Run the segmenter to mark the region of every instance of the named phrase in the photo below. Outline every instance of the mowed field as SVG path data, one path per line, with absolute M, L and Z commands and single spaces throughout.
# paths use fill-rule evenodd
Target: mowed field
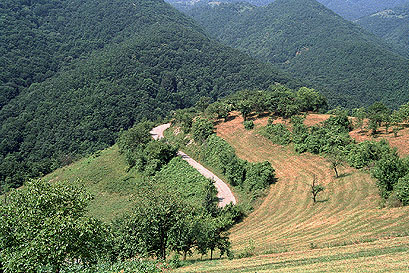
M 239 157 L 254 162 L 268 160 L 276 170 L 278 181 L 271 188 L 263 203 L 241 223 L 235 226 L 231 231 L 232 248 L 236 254 L 251 249 L 256 256 L 243 259 L 209 261 L 196 263 L 188 267 L 180 269 L 180 272 L 269 272 L 273 271 L 318 272 L 336 271 L 353 272 L 400 272 L 409 271 L 409 208 L 379 208 L 380 200 L 375 182 L 369 174 L 347 167 L 340 167 L 341 178 L 336 179 L 327 161 L 319 156 L 308 154 L 296 154 L 291 147 L 285 147 L 272 144 L 269 140 L 257 134 L 257 128 L 249 132 L 243 128 L 241 116 L 236 116 L 233 120 L 217 125 L 217 134 L 229 142 L 235 149 Z M 312 182 L 314 176 L 327 189 L 318 196 L 319 203 L 313 204 L 308 184 Z M 256 120 L 255 124 L 259 126 L 266 120 Z

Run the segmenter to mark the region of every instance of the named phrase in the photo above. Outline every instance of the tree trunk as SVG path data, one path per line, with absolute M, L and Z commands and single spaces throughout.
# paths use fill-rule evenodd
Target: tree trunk
M 184 251 L 183 256 L 183 260 L 185 261 L 186 260 L 187 252 L 188 251 Z
M 338 172 L 336 167 L 332 168 L 334 169 L 336 176 L 337 179 L 339 177 Z
M 213 249 L 211 249 L 210 252 L 211 252 L 211 256 L 210 258 L 212 261 L 213 253 Z

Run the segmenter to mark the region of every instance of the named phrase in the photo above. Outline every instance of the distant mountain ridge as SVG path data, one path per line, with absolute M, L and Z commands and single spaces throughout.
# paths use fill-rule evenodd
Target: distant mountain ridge
M 407 58 L 393 52 L 393 48 L 385 42 L 363 30 L 351 22 L 345 20 L 315 0 L 278 0 L 265 7 L 256 7 L 245 3 L 223 4 L 212 7 L 199 7 L 187 12 L 211 34 L 224 43 L 245 51 L 261 60 L 280 65 L 280 67 L 300 78 L 306 79 L 318 86 L 322 86 L 331 91 L 326 94 L 332 104 L 339 104 L 349 107 L 356 107 L 370 104 L 375 101 L 380 100 L 393 107 L 403 104 L 409 99 L 409 95 L 407 91 L 409 87 L 409 62 Z
M 365 29 L 386 40 L 397 45 L 402 47 L 409 56 L 409 4 L 406 4 L 405 6 L 387 9 L 356 20 L 355 22 Z
M 388 8 L 395 8 L 409 3 L 409 0 L 316 0 L 347 20 L 355 20 L 361 17 L 367 16 L 376 12 L 378 12 Z M 177 8 L 183 11 L 187 11 L 198 6 L 211 5 L 218 5 L 221 3 L 233 3 L 246 2 L 252 5 L 259 6 L 265 6 L 275 1 L 276 0 L 220 0 L 216 1 L 212 0 L 166 0 Z

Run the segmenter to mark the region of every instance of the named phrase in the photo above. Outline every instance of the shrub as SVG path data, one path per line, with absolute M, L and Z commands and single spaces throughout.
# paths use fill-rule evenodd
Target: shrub
M 397 184 L 395 184 L 393 189 L 395 194 L 400 201 L 401 201 L 403 205 L 409 205 L 409 174 L 406 175 L 398 180 Z
M 392 149 L 386 141 L 384 140 L 379 142 L 373 141 L 365 141 L 355 145 L 350 145 L 348 148 L 349 151 L 347 157 L 347 161 L 351 166 L 359 169 L 368 166 L 373 162 L 375 162 L 383 158 L 390 156 L 396 155 L 396 149 Z
M 289 144 L 291 141 L 291 133 L 285 125 L 281 124 L 269 124 L 264 128 L 265 134 L 273 143 L 283 145 Z
M 246 178 L 243 184 L 243 188 L 248 192 L 253 192 L 253 193 L 266 188 L 269 185 L 275 183 L 275 170 L 268 161 L 265 161 L 261 163 L 251 163 L 247 164 L 246 174 Z
M 398 180 L 403 177 L 409 172 L 409 168 L 408 164 L 401 159 L 396 155 L 392 155 L 383 158 L 377 161 L 374 167 L 371 172 L 373 176 L 378 180 L 377 183 L 380 190 L 381 196 L 385 199 L 387 199 L 394 188 L 394 184 L 398 183 Z
M 192 126 L 192 132 L 194 140 L 201 143 L 202 142 L 206 140 L 209 136 L 213 134 L 215 129 L 214 128 L 213 124 L 210 120 L 202 118 L 198 118 L 200 119 L 195 120 Z
M 252 121 L 244 121 L 243 123 L 244 127 L 246 130 L 250 130 L 254 129 L 254 122 Z

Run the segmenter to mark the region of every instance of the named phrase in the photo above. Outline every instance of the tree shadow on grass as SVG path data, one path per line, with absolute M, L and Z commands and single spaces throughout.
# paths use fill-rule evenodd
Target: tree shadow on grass
M 331 198 L 327 198 L 322 200 L 317 200 L 316 203 L 324 203 L 329 201 L 330 199 Z
M 347 177 L 352 175 L 352 172 L 347 172 L 349 173 L 343 173 L 338 176 L 338 179 L 341 178 Z

